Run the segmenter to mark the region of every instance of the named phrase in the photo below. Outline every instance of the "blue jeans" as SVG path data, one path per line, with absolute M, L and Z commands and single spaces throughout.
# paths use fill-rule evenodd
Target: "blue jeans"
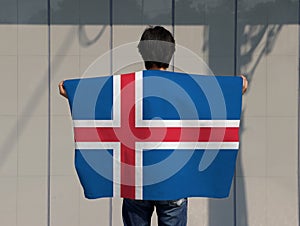
M 123 220 L 124 226 L 151 226 L 151 217 L 155 206 L 158 219 L 158 226 L 187 226 L 187 199 L 185 199 L 165 201 L 154 201 L 140 200 L 124 199 L 122 209 Z

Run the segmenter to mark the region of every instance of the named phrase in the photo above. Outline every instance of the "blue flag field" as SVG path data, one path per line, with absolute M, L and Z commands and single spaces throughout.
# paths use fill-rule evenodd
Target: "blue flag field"
M 221 198 L 229 196 L 239 145 L 239 128 L 241 112 L 242 94 L 242 81 L 241 77 L 225 76 L 207 76 L 156 70 L 147 70 L 125 74 L 100 77 L 65 80 L 64 85 L 67 92 L 73 122 L 75 145 L 75 167 L 86 198 L 92 199 L 104 197 L 120 197 L 145 200 L 173 200 L 185 197 L 206 197 Z

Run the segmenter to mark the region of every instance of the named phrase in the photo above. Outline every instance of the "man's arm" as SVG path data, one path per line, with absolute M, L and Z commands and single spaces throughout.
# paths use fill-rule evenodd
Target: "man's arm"
M 248 87 L 248 82 L 247 78 L 243 75 L 241 75 L 241 76 L 243 80 L 243 86 L 242 93 L 243 95 L 246 91 Z
M 64 81 L 61 81 L 58 86 L 59 86 L 59 89 L 60 95 L 65 96 L 63 97 L 67 98 L 67 94 L 65 89 L 63 85 Z M 247 78 L 243 75 L 241 75 L 241 76 L 243 80 L 243 86 L 242 93 L 244 94 L 246 91 L 248 87 L 248 83 Z
M 67 94 L 65 89 L 63 85 L 64 81 L 61 81 L 58 86 L 59 86 L 59 93 L 66 98 L 67 98 Z

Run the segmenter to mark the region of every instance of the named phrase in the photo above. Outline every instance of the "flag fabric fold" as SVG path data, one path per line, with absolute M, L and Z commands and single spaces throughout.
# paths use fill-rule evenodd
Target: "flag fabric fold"
M 119 197 L 148 200 L 173 200 L 185 197 L 206 197 L 221 198 L 229 196 L 239 145 L 239 128 L 241 112 L 242 94 L 242 78 L 232 76 L 207 76 L 155 70 L 149 70 L 125 74 L 100 77 L 65 80 L 64 85 L 67 92 L 73 122 L 75 145 L 75 167 L 86 198 L 92 199 L 104 197 Z

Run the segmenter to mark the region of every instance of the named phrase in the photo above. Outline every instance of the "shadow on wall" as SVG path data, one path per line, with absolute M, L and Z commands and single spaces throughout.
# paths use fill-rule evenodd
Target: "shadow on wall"
M 298 1 L 288 1 L 284 2 L 276 1 L 260 1 L 260 3 L 253 3 L 253 1 L 245 1 L 237 5 L 237 35 L 236 52 L 234 53 L 234 41 L 235 37 L 234 30 L 234 6 L 230 10 L 230 5 L 233 1 L 225 1 L 217 1 L 220 3 L 217 8 L 207 6 L 207 10 L 209 25 L 206 32 L 209 38 L 203 47 L 209 54 L 209 65 L 215 74 L 225 74 L 232 75 L 236 71 L 237 74 L 246 73 L 249 83 L 248 92 L 251 92 L 251 82 L 254 76 L 256 69 L 262 58 L 271 52 L 278 36 L 284 24 L 297 23 L 293 15 L 297 15 Z M 244 180 L 240 180 L 237 184 L 234 178 L 234 180 L 229 198 L 224 200 L 209 200 L 209 226 L 229 226 L 233 225 L 250 226 L 248 221 L 246 191 Z M 242 143 L 243 133 L 246 129 L 243 124 L 244 113 L 246 109 L 244 107 L 240 128 L 240 143 Z M 237 161 L 237 169 L 239 169 L 239 175 L 243 175 L 243 168 L 240 158 L 242 154 L 241 149 Z M 238 61 L 235 69 L 234 60 L 234 55 Z M 248 71 L 241 71 L 247 65 Z M 226 4 L 222 8 L 222 3 Z M 281 14 L 281 19 L 277 16 Z
M 62 24 L 71 25 L 76 25 L 80 24 L 85 25 L 110 25 L 110 6 L 112 2 L 113 19 L 112 23 L 116 25 L 136 25 L 153 24 L 172 25 L 173 21 L 165 18 L 170 17 L 172 4 L 172 0 L 154 0 L 150 1 L 140 0 L 51 0 L 50 3 L 51 10 L 50 14 L 51 18 L 51 24 L 56 25 Z M 298 24 L 298 19 L 293 15 L 297 15 L 298 5 L 298 0 L 259 0 L 255 1 L 247 0 L 238 0 L 239 7 L 238 12 L 244 19 L 251 18 L 248 22 L 253 25 L 265 23 L 264 18 L 268 14 L 268 24 Z M 48 24 L 48 11 L 47 0 L 34 0 L 28 1 L 6 0 L 0 0 L 0 24 Z M 180 21 L 176 21 L 176 24 L 185 25 L 210 25 L 210 20 L 199 20 L 199 16 L 206 15 L 208 16 L 217 14 L 225 16 L 224 12 L 234 3 L 234 0 L 212 0 L 208 1 L 200 0 L 173 0 L 175 3 L 176 17 L 180 17 Z M 155 4 L 159 4 L 159 9 L 155 8 Z
M 104 26 L 100 29 L 98 34 L 93 38 L 89 38 L 86 33 L 85 28 L 83 25 L 79 25 L 78 32 L 79 44 L 83 47 L 88 47 L 94 44 L 100 39 L 107 27 L 107 25 Z

